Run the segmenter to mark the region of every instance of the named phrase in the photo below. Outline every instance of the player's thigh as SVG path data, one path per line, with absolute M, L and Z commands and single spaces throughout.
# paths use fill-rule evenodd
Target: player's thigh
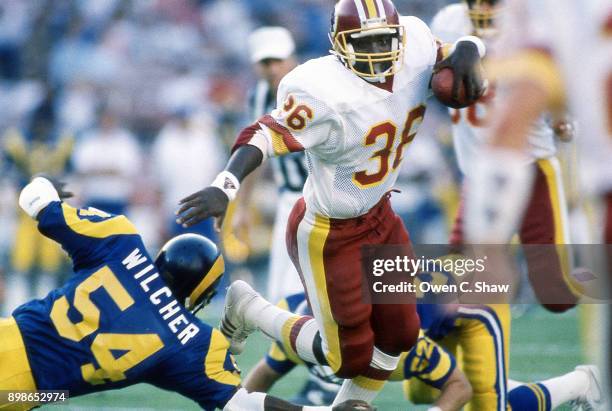
M 312 217 L 300 214 L 299 203 L 290 218 L 287 234 L 287 241 L 291 256 L 302 278 L 314 316 L 318 324 L 329 364 L 334 371 L 343 370 L 347 364 L 351 370 L 367 367 L 371 359 L 373 348 L 373 333 L 370 325 L 371 305 L 363 302 L 361 286 L 360 266 L 360 243 L 344 240 L 348 237 L 337 232 L 329 219 L 318 215 Z
M 412 348 L 418 338 L 420 323 L 418 315 L 416 311 L 416 296 L 407 294 L 406 299 L 402 304 L 380 304 L 372 306 L 371 322 L 375 337 L 375 345 L 384 352 L 395 355 L 408 350 Z M 400 218 L 394 214 L 395 224 L 386 241 L 390 244 L 405 246 L 405 252 L 410 258 L 414 258 L 414 254 L 408 234 Z
M 36 388 L 28 360 L 21 334 L 14 319 L 12 318 L 0 318 L 0 390 L 35 390 Z M 0 409 L 2 405 L 0 401 Z
M 457 322 L 460 352 L 461 350 L 460 365 L 473 388 L 473 398 L 466 407 L 467 411 L 490 410 L 505 410 L 507 406 L 507 387 L 508 359 L 510 332 L 510 305 L 497 305 L 460 307 L 459 312 L 461 318 Z

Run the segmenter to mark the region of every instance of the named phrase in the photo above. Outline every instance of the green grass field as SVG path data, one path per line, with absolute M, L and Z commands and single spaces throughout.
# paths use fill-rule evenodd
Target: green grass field
M 584 362 L 580 340 L 577 310 L 572 310 L 568 313 L 557 315 L 549 314 L 541 308 L 535 307 L 521 317 L 513 320 L 510 366 L 510 378 L 522 381 L 534 381 L 563 373 L 573 369 L 576 365 Z M 66 405 L 51 405 L 43 408 L 58 410 L 120 409 L 139 410 L 185 410 L 198 409 L 196 404 L 178 395 L 140 384 L 126 389 L 90 395 L 70 400 Z M 411 410 L 423 410 L 428 407 L 410 405 L 403 397 L 400 383 L 388 383 L 375 403 L 380 411 Z M 269 340 L 258 334 L 250 337 L 248 349 L 237 360 L 244 375 L 259 360 L 268 348 Z M 297 392 L 304 381 L 305 371 L 297 368 L 274 388 L 273 393 L 281 397 L 289 398 Z M 211 319 L 210 324 L 216 324 L 217 320 Z M 211 313 L 220 311 L 211 307 Z

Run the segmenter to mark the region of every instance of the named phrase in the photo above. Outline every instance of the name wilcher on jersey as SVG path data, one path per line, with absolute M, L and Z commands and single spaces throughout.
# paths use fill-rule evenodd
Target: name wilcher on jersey
M 152 290 L 149 285 L 154 280 L 159 278 L 159 273 L 154 269 L 154 265 L 145 257 L 137 247 L 121 262 L 129 272 L 136 271 L 132 278 L 139 281 L 141 287 L 149 297 L 150 301 L 156 306 L 161 306 L 159 312 L 169 329 L 176 335 L 180 342 L 184 345 L 199 332 L 199 327 L 191 322 L 181 313 L 181 307 L 167 286 Z

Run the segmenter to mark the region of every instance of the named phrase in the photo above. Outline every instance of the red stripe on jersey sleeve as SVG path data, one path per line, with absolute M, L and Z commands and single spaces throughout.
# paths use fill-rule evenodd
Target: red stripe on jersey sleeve
M 248 144 L 257 131 L 261 129 L 259 122 L 255 122 L 241 131 L 237 137 L 235 142 L 231 150 L 232 155 L 239 147 Z
M 281 135 L 284 143 L 290 152 L 297 152 L 304 151 L 304 147 L 299 143 L 287 128 L 277 122 L 271 115 L 266 115 L 259 119 L 259 122 L 263 124 L 272 130 Z

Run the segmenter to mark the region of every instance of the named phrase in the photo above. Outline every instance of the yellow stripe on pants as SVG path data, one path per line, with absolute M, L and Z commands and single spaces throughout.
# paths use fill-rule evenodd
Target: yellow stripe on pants
M 35 391 L 36 387 L 27 356 L 23 340 L 19 329 L 14 318 L 0 318 L 0 390 L 27 391 Z M 0 399 L 0 409 L 5 410 L 27 410 L 32 408 L 38 404 L 29 403 L 7 403 Z

